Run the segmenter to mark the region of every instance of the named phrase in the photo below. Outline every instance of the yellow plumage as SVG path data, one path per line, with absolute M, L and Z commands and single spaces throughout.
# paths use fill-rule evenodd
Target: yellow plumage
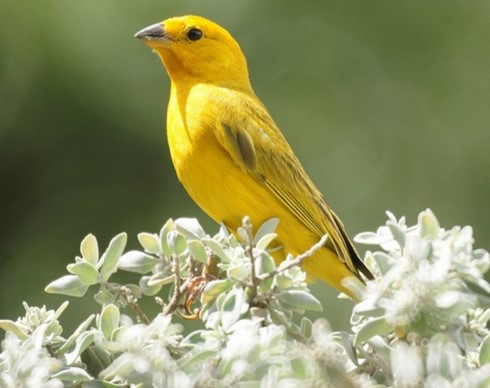
M 224 223 L 234 230 L 240 225 L 243 217 L 249 215 L 253 225 L 258 225 L 275 216 L 280 219 L 277 231 L 283 250 L 275 257 L 285 257 L 285 253 L 299 254 L 309 249 L 326 233 L 329 237 L 326 246 L 304 262 L 303 267 L 311 275 L 325 281 L 339 290 L 353 296 L 342 284 L 343 278 L 352 277 L 362 281 L 361 272 L 368 278 L 373 277 L 362 262 L 346 234 L 342 223 L 329 207 L 321 194 L 309 178 L 267 110 L 254 93 L 249 81 L 246 60 L 238 44 L 226 30 L 210 21 L 195 15 L 169 19 L 148 27 L 136 34 L 160 56 L 171 80 L 171 90 L 167 116 L 167 134 L 172 160 L 178 177 L 194 201 L 215 221 Z

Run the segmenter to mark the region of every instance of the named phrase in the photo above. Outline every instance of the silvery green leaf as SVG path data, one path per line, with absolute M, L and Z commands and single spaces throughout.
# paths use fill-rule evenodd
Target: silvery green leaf
M 398 222 L 395 215 L 391 211 L 387 210 L 385 213 L 387 216 L 389 221 L 396 224 Z M 403 216 L 400 221 L 401 223 L 404 218 Z
M 139 251 L 134 250 L 126 253 L 121 256 L 118 261 L 117 265 L 118 269 L 130 272 L 141 274 L 145 274 L 151 271 L 159 261 L 154 257 Z
M 292 278 L 282 273 L 277 274 L 279 275 L 274 276 L 273 280 L 274 286 L 275 286 L 281 289 L 287 289 L 291 287 L 292 287 L 293 283 L 294 283 Z
M 431 210 L 427 209 L 426 211 L 420 213 L 418 219 L 418 223 L 420 226 L 420 235 L 424 238 L 433 239 L 437 238 L 440 228 L 439 222 Z
M 269 254 L 263 253 L 262 253 L 255 259 L 254 264 L 255 262 L 255 267 L 256 275 L 260 275 L 272 272 L 276 269 L 276 266 L 274 260 Z
M 85 284 L 75 275 L 66 275 L 52 282 L 45 288 L 45 292 L 50 293 L 59 294 L 78 297 L 84 296 L 89 286 Z
M 174 230 L 174 224 L 172 219 L 169 219 L 164 225 L 160 231 L 159 235 L 161 244 L 162 250 L 166 257 L 171 257 L 172 253 L 168 245 L 168 240 L 167 236 L 170 231 Z
M 176 220 L 175 219 L 174 224 L 175 228 L 186 237 L 190 239 L 194 239 L 199 240 L 207 235 L 196 218 L 180 218 Z
M 201 241 L 197 240 L 193 240 L 188 242 L 188 249 L 193 258 L 204 264 L 206 264 L 208 259 L 205 247 L 203 243 Z
M 117 263 L 119 258 L 123 252 L 126 244 L 127 238 L 127 233 L 120 233 L 111 240 L 108 247 L 99 262 L 100 268 L 100 274 L 102 278 L 106 281 L 108 280 L 111 274 L 117 271 Z
M 215 280 L 208 283 L 204 289 L 201 298 L 201 303 L 204 304 L 209 302 L 214 299 L 221 294 L 225 293 L 231 289 L 234 283 L 229 279 L 224 279 L 222 280 Z
M 386 321 L 384 317 L 378 317 L 380 318 L 375 318 L 365 323 L 359 330 L 356 334 L 354 340 L 354 345 L 359 346 L 373 337 L 379 335 L 383 335 L 393 331 L 393 326 Z
M 143 232 L 138 234 L 138 239 L 141 245 L 144 249 L 148 253 L 157 255 L 161 253 L 162 253 L 162 248 L 161 250 L 159 235 Z
M 368 245 L 378 245 L 380 242 L 380 237 L 377 233 L 371 232 L 363 232 L 358 234 L 353 238 L 356 243 Z
M 98 245 L 97 241 L 94 235 L 89 234 L 82 240 L 80 249 L 83 259 L 88 263 L 92 264 L 94 266 L 96 265 L 99 258 L 99 254 Z
M 477 319 L 477 322 L 481 324 L 487 324 L 490 319 L 490 309 L 487 309 L 483 311 L 482 314 L 479 315 Z
M 374 336 L 368 341 L 369 345 L 374 351 L 376 356 L 381 364 L 381 366 L 384 362 L 387 366 L 389 363 L 390 355 L 392 348 L 383 337 L 379 336 Z
M 385 253 L 380 251 L 376 251 L 378 252 L 374 252 L 371 256 L 375 260 L 378 267 L 382 275 L 385 275 L 391 268 L 393 264 L 393 261 L 392 257 Z
M 232 234 L 231 234 L 227 236 L 226 241 L 228 245 L 232 248 L 242 247 L 241 246 L 241 245 L 237 238 Z
M 117 299 L 116 296 L 109 291 L 105 289 L 98 291 L 94 296 L 94 300 L 101 305 L 105 305 L 109 303 L 113 303 Z
M 108 342 L 104 342 L 96 340 L 94 345 L 90 347 L 90 351 L 85 353 L 83 359 L 84 364 L 86 364 L 88 370 L 99 370 L 107 367 L 111 364 L 113 360 L 113 356 L 109 350 L 114 343 Z M 86 384 L 84 384 L 82 388 L 86 388 Z M 127 388 L 127 386 L 124 387 Z
M 320 302 L 313 295 L 308 292 L 299 290 L 288 290 L 280 293 L 277 298 L 283 303 L 297 310 L 323 311 L 323 308 Z
M 95 266 L 88 262 L 81 262 L 74 264 L 69 264 L 66 269 L 71 273 L 77 275 L 82 282 L 87 285 L 92 285 L 98 283 L 99 278 L 99 274 Z
M 359 303 L 354 306 L 353 311 L 353 315 L 357 315 L 369 317 L 375 317 L 379 316 L 384 313 L 384 309 L 378 306 L 373 299 L 366 299 Z
M 388 226 L 393 238 L 398 244 L 400 248 L 404 248 L 405 244 L 405 232 L 397 225 L 393 224 L 389 224 Z
M 157 294 L 161 289 L 162 288 L 162 284 L 151 285 L 150 287 L 149 282 L 153 278 L 150 276 L 144 276 L 142 277 L 141 277 L 139 282 L 139 286 L 143 294 L 149 296 L 153 296 Z M 170 283 L 173 279 L 173 275 L 170 280 Z
M 487 298 L 490 296 L 490 284 L 484 279 L 479 279 L 471 278 L 466 276 L 462 278 L 467 282 L 467 283 L 469 287 L 470 288 L 475 292 Z
M 118 328 L 120 319 L 120 313 L 118 307 L 113 304 L 109 304 L 104 307 L 100 315 L 98 322 L 98 328 L 102 333 L 104 337 L 107 341 L 111 341 L 112 333 Z
M 58 379 L 63 381 L 74 382 L 78 383 L 92 380 L 92 378 L 84 369 L 76 367 L 69 367 L 51 375 L 51 378 Z
M 490 335 L 487 335 L 484 339 L 480 346 L 479 351 L 479 359 L 480 365 L 482 365 L 490 363 Z
M 24 340 L 28 339 L 29 337 L 27 333 L 23 330 L 23 328 L 16 324 L 16 322 L 9 320 L 0 320 L 0 328 L 7 332 L 10 332 L 16 335 L 19 339 Z
M 248 242 L 249 238 L 249 235 L 246 229 L 242 227 L 239 227 L 237 230 L 237 234 L 240 239 L 245 242 Z
M 95 334 L 93 331 L 88 331 L 83 333 L 76 339 L 74 348 L 70 351 L 65 353 L 64 357 L 68 366 L 76 362 L 83 351 L 84 351 L 93 343 Z
M 161 286 L 173 283 L 176 276 L 172 274 L 164 277 L 162 277 L 162 274 L 156 274 L 151 276 L 150 276 L 148 280 L 147 281 L 148 286 L 151 287 L 157 286 Z
M 276 234 L 274 233 L 279 223 L 279 219 L 277 218 L 272 218 L 268 220 L 261 224 L 256 233 L 253 241 L 256 247 L 258 245 L 258 241 L 268 234 Z
M 313 324 L 311 320 L 306 317 L 303 317 L 301 320 L 300 327 L 300 331 L 304 338 L 309 339 L 311 338 L 313 331 Z
M 271 319 L 275 324 L 287 326 L 289 325 L 292 318 L 292 313 L 289 311 L 280 310 L 276 308 L 269 308 L 269 312 Z
M 73 333 L 56 352 L 57 357 L 58 356 L 63 354 L 69 349 L 70 349 L 80 335 L 87 330 L 87 329 L 92 322 L 96 315 L 92 314 L 90 316 L 81 323 Z
M 290 360 L 292 371 L 294 371 L 292 375 L 288 380 L 292 382 L 294 381 L 295 386 L 297 387 L 301 385 L 301 382 L 305 380 L 308 376 L 308 372 L 310 368 L 310 365 L 308 365 L 308 361 L 299 357 Z M 296 379 L 296 381 L 293 380 Z
M 256 249 L 261 250 L 266 250 L 269 245 L 277 236 L 277 234 L 275 233 L 270 233 L 265 235 L 257 241 L 256 245 Z
M 178 256 L 179 256 L 184 253 L 187 248 L 187 242 L 185 238 L 180 232 L 174 231 L 170 231 L 167 236 L 167 242 L 170 249 L 172 253 Z
M 241 265 L 233 265 L 229 266 L 226 272 L 227 272 L 227 277 L 231 279 L 234 279 L 240 281 L 245 281 L 250 275 L 249 271 L 249 267 L 243 264 Z
M 223 328 L 226 332 L 232 325 L 238 321 L 241 315 L 245 313 L 248 309 L 249 305 L 246 300 L 245 292 L 240 288 L 239 288 L 232 291 L 227 295 L 221 308 L 221 320 Z
M 196 369 L 196 366 L 203 365 L 203 362 L 216 356 L 216 351 L 214 350 L 199 349 L 199 350 L 187 353 L 186 355 L 179 360 L 180 367 L 187 373 L 194 373 Z
M 68 307 L 69 303 L 68 301 L 64 301 L 58 308 L 55 312 L 54 316 L 52 317 L 51 322 L 52 322 L 58 319 L 65 310 Z
M 477 249 L 472 252 L 473 257 L 473 261 L 478 269 L 482 274 L 486 273 L 489 270 L 490 266 L 490 256 L 489 252 L 483 249 Z
M 357 353 L 352 341 L 352 335 L 346 332 L 342 331 L 341 333 L 340 331 L 340 336 L 342 343 L 347 355 L 352 362 L 357 366 L 359 365 L 359 361 L 357 355 Z
M 209 238 L 203 238 L 202 241 L 205 245 L 213 251 L 222 261 L 229 262 L 229 259 L 220 244 L 214 240 Z

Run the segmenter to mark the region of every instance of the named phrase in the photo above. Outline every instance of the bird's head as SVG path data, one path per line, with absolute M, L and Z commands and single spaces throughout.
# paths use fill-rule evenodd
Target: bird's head
M 140 39 L 157 53 L 162 60 L 173 82 L 178 85 L 183 82 L 188 83 L 210 83 L 215 85 L 240 89 L 251 89 L 249 81 L 246 60 L 238 44 L 228 31 L 216 24 L 204 18 L 196 16 L 182 16 L 168 19 L 145 28 L 138 32 L 135 37 Z

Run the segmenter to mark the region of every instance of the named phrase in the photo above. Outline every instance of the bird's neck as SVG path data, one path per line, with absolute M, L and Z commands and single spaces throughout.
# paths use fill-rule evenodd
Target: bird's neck
M 253 90 L 248 77 L 248 71 L 236 71 L 236 74 L 227 74 L 226 78 L 222 74 L 218 74 L 217 77 L 212 77 L 206 78 L 198 75 L 192 74 L 173 52 L 169 50 L 159 50 L 157 52 L 161 59 L 173 84 L 176 89 L 182 89 L 185 93 L 194 86 L 200 84 L 206 84 L 235 90 L 249 94 L 253 94 Z

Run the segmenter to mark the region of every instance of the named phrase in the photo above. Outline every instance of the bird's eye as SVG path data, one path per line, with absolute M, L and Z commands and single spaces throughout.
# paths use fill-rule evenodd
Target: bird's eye
M 196 41 L 200 39 L 203 35 L 203 33 L 200 29 L 196 28 L 191 28 L 187 33 L 187 37 L 192 41 Z

